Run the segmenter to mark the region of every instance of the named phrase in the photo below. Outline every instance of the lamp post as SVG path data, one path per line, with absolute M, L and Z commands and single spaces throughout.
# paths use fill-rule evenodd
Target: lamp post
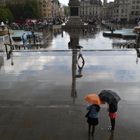
M 10 28 L 8 24 L 9 24 L 8 18 L 6 21 L 6 24 L 8 31 L 9 43 L 11 46 L 12 44 L 12 42 L 10 34 Z
M 10 30 L 9 26 L 7 26 L 8 30 L 9 43 L 11 46 L 12 44 L 12 42 L 10 34 Z

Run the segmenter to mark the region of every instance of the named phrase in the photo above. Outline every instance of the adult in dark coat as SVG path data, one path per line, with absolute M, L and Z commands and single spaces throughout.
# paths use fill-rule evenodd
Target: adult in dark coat
M 109 104 L 109 110 L 108 108 L 109 114 L 109 116 L 111 124 L 111 129 L 110 127 L 111 131 L 114 131 L 115 127 L 115 120 L 117 116 L 117 112 L 116 114 L 118 107 L 117 101 L 116 103 L 113 103 Z

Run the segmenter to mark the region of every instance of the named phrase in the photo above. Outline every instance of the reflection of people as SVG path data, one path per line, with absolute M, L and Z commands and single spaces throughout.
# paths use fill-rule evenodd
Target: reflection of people
M 109 104 L 109 110 L 108 108 L 110 121 L 111 123 L 111 127 L 109 127 L 109 130 L 114 131 L 115 127 L 115 120 L 117 115 L 116 111 L 117 113 L 117 107 L 118 109 L 117 104 L 116 102 Z
M 81 48 L 79 51 L 78 60 L 81 58 L 82 59 L 82 63 L 85 63 L 81 50 Z
M 78 70 L 78 75 L 77 73 L 76 77 L 79 78 L 83 76 L 82 74 L 82 70 L 84 66 L 85 62 L 85 61 L 81 52 L 81 51 L 80 49 L 79 54 L 77 58 L 77 62 Z M 81 59 L 82 61 L 82 65 L 79 64 L 79 60 Z
M 87 107 L 88 112 L 85 117 L 87 117 L 87 122 L 89 127 L 88 128 L 88 133 L 90 134 L 91 133 L 92 135 L 92 137 L 95 131 L 95 126 L 98 125 L 98 114 L 100 110 L 100 106 L 98 105 L 93 104 Z M 92 131 L 91 132 L 91 127 L 92 127 Z
M 138 58 L 140 58 L 140 50 L 137 48 L 135 48 L 137 53 L 136 63 L 138 63 Z

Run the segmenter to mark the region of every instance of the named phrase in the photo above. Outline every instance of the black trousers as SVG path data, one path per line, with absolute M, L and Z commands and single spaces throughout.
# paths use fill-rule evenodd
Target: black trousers
M 90 135 L 90 131 L 92 135 L 94 135 L 95 129 L 95 125 L 89 124 L 89 127 L 88 131 Z M 92 126 L 92 131 L 91 129 Z
M 89 125 L 89 130 L 88 131 L 90 135 L 90 131 L 93 136 L 95 131 L 95 126 L 98 125 L 98 118 L 88 118 L 87 121 Z
M 114 130 L 115 128 L 115 118 L 113 119 L 110 118 L 111 126 L 111 130 Z

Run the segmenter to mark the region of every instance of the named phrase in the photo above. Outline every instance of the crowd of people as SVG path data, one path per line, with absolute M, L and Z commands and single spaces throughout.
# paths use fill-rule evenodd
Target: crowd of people
M 52 27 L 52 25 L 59 25 L 63 23 L 64 21 L 65 23 L 65 18 L 57 18 L 53 19 L 32 19 L 20 20 L 16 20 L 10 24 L 10 26 L 12 29 L 16 29 L 29 30 L 38 30 L 36 31 L 41 30 L 48 28 L 48 27 Z

